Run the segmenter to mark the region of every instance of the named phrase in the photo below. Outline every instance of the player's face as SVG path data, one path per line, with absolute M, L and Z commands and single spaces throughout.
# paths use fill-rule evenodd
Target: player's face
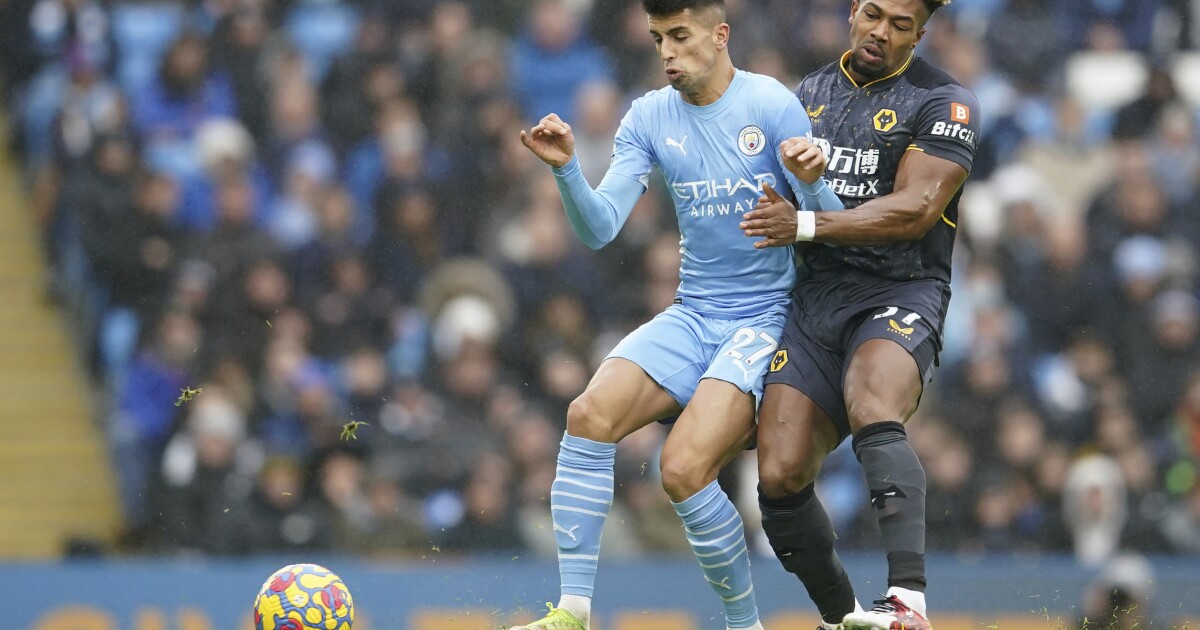
M 853 0 L 850 19 L 851 55 L 849 62 L 849 69 L 862 78 L 873 80 L 887 76 L 895 72 L 905 63 L 925 32 L 924 25 L 929 16 L 922 0 Z
M 649 27 L 671 86 L 680 92 L 691 93 L 697 92 L 709 82 L 720 55 L 727 45 L 729 29 L 728 24 L 718 22 L 712 14 L 699 15 L 689 9 L 669 16 L 648 16 Z

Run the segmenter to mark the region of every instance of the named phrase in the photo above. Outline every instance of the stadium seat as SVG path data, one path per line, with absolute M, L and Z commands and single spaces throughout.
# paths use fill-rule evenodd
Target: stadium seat
M 1071 56 L 1066 65 L 1066 80 L 1068 92 L 1086 109 L 1112 110 L 1133 101 L 1143 94 L 1149 78 L 1149 67 L 1143 56 L 1134 52 L 1082 52 Z
M 311 65 L 316 81 L 321 80 L 333 58 L 351 46 L 358 28 L 359 16 L 352 7 L 334 2 L 308 2 L 295 7 L 288 16 L 286 27 L 292 41 Z
M 161 56 L 183 28 L 184 10 L 180 4 L 172 2 L 123 2 L 112 8 L 112 27 L 118 53 L 117 77 L 122 88 L 134 93 L 151 80 L 158 71 Z
M 1171 65 L 1172 78 L 1179 95 L 1193 107 L 1200 107 L 1200 52 L 1186 52 L 1178 55 Z

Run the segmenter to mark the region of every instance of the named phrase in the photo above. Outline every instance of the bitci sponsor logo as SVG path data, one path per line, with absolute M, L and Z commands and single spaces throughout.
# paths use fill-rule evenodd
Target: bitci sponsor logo
M 965 105 L 958 103 L 951 103 L 951 121 L 967 125 L 970 121 L 970 109 Z

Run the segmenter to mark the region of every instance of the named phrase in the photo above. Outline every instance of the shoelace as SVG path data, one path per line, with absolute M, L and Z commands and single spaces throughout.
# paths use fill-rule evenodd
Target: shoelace
M 893 613 L 898 612 L 904 606 L 900 601 L 893 596 L 883 599 L 873 600 L 874 607 L 872 608 L 872 612 L 887 613 Z
M 548 616 L 554 615 L 556 613 L 560 610 L 554 606 L 551 602 L 546 602 L 545 605 L 548 609 Z

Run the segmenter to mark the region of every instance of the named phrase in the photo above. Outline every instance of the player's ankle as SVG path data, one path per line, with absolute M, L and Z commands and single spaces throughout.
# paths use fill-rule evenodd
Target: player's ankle
M 557 608 L 565 609 L 569 612 L 586 628 L 590 627 L 589 623 L 592 598 L 587 596 L 568 594 L 563 594 L 560 598 Z
M 832 621 L 829 617 L 823 616 L 821 620 L 821 626 L 827 630 L 835 630 L 841 627 L 842 621 L 846 615 L 854 613 L 863 612 L 863 608 L 857 598 L 854 598 L 852 609 L 843 614 L 831 613 Z
M 854 608 L 846 613 L 841 615 L 835 614 L 827 616 L 822 616 L 820 622 L 820 626 L 826 630 L 836 630 L 842 626 L 842 622 L 846 615 L 861 611 L 861 610 L 856 599 Z
M 909 608 L 923 617 L 928 618 L 927 614 L 925 594 L 923 592 L 905 588 L 893 586 L 888 589 L 887 596 L 895 596 Z

